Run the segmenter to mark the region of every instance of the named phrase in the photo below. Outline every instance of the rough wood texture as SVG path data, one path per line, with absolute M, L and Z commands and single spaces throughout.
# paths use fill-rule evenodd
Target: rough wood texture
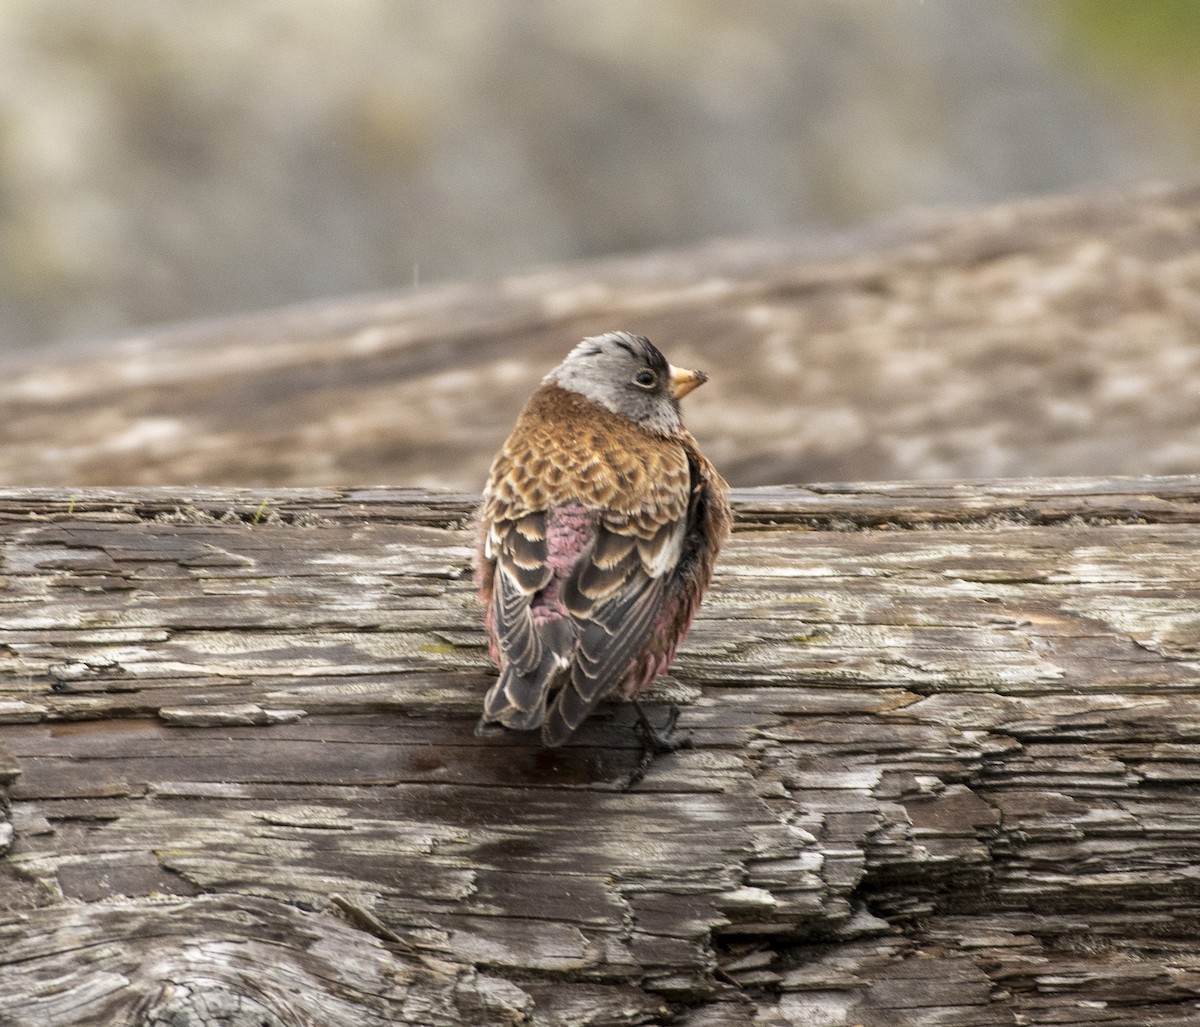
M 709 601 L 660 700 L 679 702 L 696 747 L 659 760 L 634 792 L 618 790 L 638 755 L 628 708 L 607 709 L 566 750 L 543 751 L 528 739 L 477 740 L 471 731 L 489 675 L 468 570 L 470 496 L 397 491 L 11 490 L 0 494 L 0 791 L 0 1023 L 6 1027 L 416 1024 L 951 1025 L 1023 1024 L 1186 1025 L 1200 1017 L 1200 577 L 1196 574 L 1200 478 L 757 489 L 737 494 L 738 525 Z
M 537 381 L 582 336 L 621 327 L 650 336 L 680 366 L 703 367 L 714 380 L 687 401 L 688 425 L 733 484 L 895 478 L 1196 473 L 1200 468 L 1196 399 L 1200 391 L 1200 187 L 1194 185 L 1029 201 L 910 217 L 881 229 L 835 239 L 753 240 L 556 268 L 481 285 L 448 286 L 392 296 L 348 299 L 151 333 L 78 352 L 11 355 L 0 369 L 0 406 L 5 412 L 0 482 L 11 484 L 108 484 L 330 485 L 349 481 L 479 489 L 490 460 Z

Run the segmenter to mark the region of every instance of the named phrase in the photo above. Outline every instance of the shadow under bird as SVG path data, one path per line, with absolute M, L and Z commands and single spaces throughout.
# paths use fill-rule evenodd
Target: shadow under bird
M 653 729 L 636 699 L 670 666 L 712 578 L 714 562 L 732 524 L 726 485 L 682 423 L 679 400 L 708 379 L 704 372 L 674 368 L 648 339 L 621 331 L 584 339 L 545 378 L 529 400 L 492 465 L 481 508 L 477 572 L 492 657 L 501 673 L 487 694 L 478 732 L 494 724 L 513 730 L 539 730 L 545 746 L 564 744 L 603 698 L 617 692 L 634 701 L 648 750 L 669 751 L 684 743 L 670 740 L 677 709 L 662 732 Z

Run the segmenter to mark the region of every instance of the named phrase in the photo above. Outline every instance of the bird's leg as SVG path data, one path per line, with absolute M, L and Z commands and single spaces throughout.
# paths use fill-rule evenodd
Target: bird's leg
M 671 704 L 666 722 L 662 729 L 656 729 L 650 721 L 645 711 L 636 698 L 630 699 L 639 718 L 638 729 L 643 741 L 643 749 L 639 762 L 624 787 L 626 792 L 642 780 L 656 756 L 692 746 L 693 742 L 691 735 L 686 733 L 675 734 L 674 729 L 680 713 L 678 706 Z
M 669 709 L 667 719 L 662 728 L 658 730 L 654 727 L 644 709 L 634 697 L 631 701 L 639 719 L 639 730 L 647 747 L 651 749 L 657 754 L 670 753 L 682 748 L 690 747 L 692 743 L 691 735 L 685 733 L 675 736 L 674 731 L 680 712 L 678 705 L 672 704 Z

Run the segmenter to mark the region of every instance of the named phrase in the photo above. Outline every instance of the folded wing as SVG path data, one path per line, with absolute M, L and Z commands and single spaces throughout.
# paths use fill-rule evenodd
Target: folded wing
M 619 685 L 646 644 L 659 618 L 669 576 L 678 559 L 683 533 L 682 521 L 651 525 L 618 517 L 600 519 L 593 546 L 584 553 L 562 589 L 563 603 L 576 627 L 578 642 L 569 673 L 552 701 L 542 726 L 543 741 L 552 747 L 564 743 L 601 700 Z
M 503 656 L 501 676 L 487 694 L 481 724 L 492 721 L 517 730 L 533 730 L 542 724 L 548 694 L 563 678 L 575 647 L 574 631 L 569 621 L 561 617 L 539 616 L 536 604 L 555 578 L 548 559 L 545 511 L 533 511 L 515 519 L 494 521 L 489 530 L 485 553 L 495 561 L 490 612 L 493 635 Z

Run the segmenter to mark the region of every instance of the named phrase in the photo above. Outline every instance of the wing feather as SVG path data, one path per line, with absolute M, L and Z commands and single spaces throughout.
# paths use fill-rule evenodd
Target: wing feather
M 575 731 L 595 706 L 621 683 L 649 639 L 657 621 L 665 594 L 672 547 L 677 559 L 683 523 L 662 523 L 650 541 L 639 537 L 645 525 L 623 520 L 616 529 L 611 521 L 600 522 L 595 543 L 563 587 L 563 602 L 579 626 L 579 642 L 569 676 L 551 703 L 542 727 L 543 742 L 551 746 L 561 745 Z M 614 552 L 623 554 L 614 562 Z
M 485 698 L 482 724 L 495 721 L 515 730 L 535 729 L 541 725 L 548 694 L 558 687 L 569 663 L 568 655 L 574 647 L 574 628 L 564 619 L 537 624 L 532 609 L 536 595 L 550 584 L 554 573 L 548 562 L 545 512 L 535 510 L 516 519 L 497 521 L 491 531 L 495 561 L 492 586 L 491 613 L 494 634 L 503 657 L 502 673 Z
M 493 618 L 500 647 L 509 663 L 521 674 L 529 673 L 542 662 L 542 641 L 535 627 L 530 607 L 534 596 L 549 583 L 553 573 L 547 564 L 543 514 L 529 514 L 515 522 L 509 522 L 499 535 L 493 596 Z
M 550 746 L 560 745 L 568 739 L 601 700 L 618 686 L 651 633 L 662 602 L 664 578 L 649 579 L 642 575 L 642 580 L 596 613 L 583 629 L 569 677 L 551 704 L 542 727 L 543 741 Z

